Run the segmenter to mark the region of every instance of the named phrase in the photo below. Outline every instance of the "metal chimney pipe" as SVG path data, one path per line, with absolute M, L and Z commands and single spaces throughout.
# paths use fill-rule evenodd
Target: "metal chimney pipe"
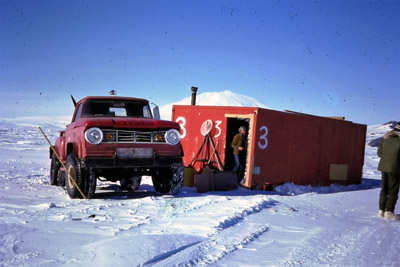
M 191 105 L 196 105 L 196 94 L 198 89 L 197 87 L 193 87 L 192 85 L 191 90 L 192 92 Z

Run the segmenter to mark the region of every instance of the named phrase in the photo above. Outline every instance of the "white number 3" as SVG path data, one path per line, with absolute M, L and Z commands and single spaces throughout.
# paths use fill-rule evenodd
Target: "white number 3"
M 259 139 L 258 145 L 260 149 L 266 149 L 268 145 L 267 134 L 268 136 L 268 128 L 266 126 L 262 126 L 261 128 L 260 126 L 260 132 L 264 132 L 265 133 L 260 136 L 260 141 Z
M 178 117 L 176 120 L 176 122 L 180 125 L 182 133 L 181 136 L 182 139 L 185 138 L 186 134 L 186 129 L 185 127 L 186 123 L 186 119 L 183 117 Z
M 215 121 L 216 124 L 215 127 L 218 131 L 218 132 L 214 137 L 216 138 L 220 136 L 221 132 L 222 132 L 220 127 L 218 126 L 223 122 L 219 120 Z

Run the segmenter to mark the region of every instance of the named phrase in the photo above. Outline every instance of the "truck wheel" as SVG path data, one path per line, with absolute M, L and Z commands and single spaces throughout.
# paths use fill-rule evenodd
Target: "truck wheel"
M 139 189 L 141 183 L 142 177 L 140 176 L 133 176 L 131 179 L 131 184 L 130 189 L 133 191 L 135 191 Z
M 85 189 L 86 180 L 88 175 L 86 174 L 85 169 L 81 168 L 79 161 L 77 161 L 74 157 L 72 153 L 68 155 L 66 163 L 67 171 L 70 175 L 66 174 L 66 187 L 68 194 L 69 195 L 71 199 L 78 198 L 83 198 L 83 197 L 71 179 L 74 179 L 75 182 L 79 187 L 84 194 L 85 194 L 86 188 Z
M 120 186 L 121 190 L 128 190 L 135 191 L 139 189 L 141 183 L 142 177 L 140 176 L 134 176 L 131 178 L 125 178 L 121 180 L 120 181 Z
M 66 172 L 67 171 L 63 171 L 59 170 L 57 179 L 58 181 L 58 186 L 65 187 L 65 183 L 66 179 L 65 180 Z
M 86 184 L 87 182 L 85 193 L 87 198 L 90 199 L 94 196 L 97 184 L 97 177 L 95 171 L 91 168 L 90 167 L 88 175 L 86 177 Z
M 182 186 L 184 177 L 184 171 L 183 162 L 173 164 L 170 168 L 163 171 L 159 171 L 154 175 L 152 177 L 153 184 L 156 191 L 164 194 L 173 195 L 178 194 Z
M 56 158 L 55 154 L 53 152 L 52 154 L 50 170 L 50 184 L 53 185 L 58 185 L 58 177 L 60 166 L 61 165 L 59 161 Z
M 120 183 L 120 188 L 122 191 L 130 189 L 129 188 L 129 179 L 125 178 L 124 178 L 119 181 Z

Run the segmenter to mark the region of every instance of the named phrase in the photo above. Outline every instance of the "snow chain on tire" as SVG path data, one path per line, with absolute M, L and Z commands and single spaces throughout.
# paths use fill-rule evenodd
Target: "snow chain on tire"
M 184 167 L 182 162 L 178 163 L 176 163 L 172 165 L 170 171 L 171 175 L 171 179 L 170 183 L 171 187 L 168 193 L 166 194 L 170 194 L 173 195 L 178 194 L 181 189 L 183 183 L 184 177 Z
M 180 163 L 176 163 L 172 164 L 170 168 L 165 168 L 152 175 L 153 185 L 156 191 L 163 194 L 173 195 L 178 194 L 182 186 L 184 177 L 184 171 L 183 162 L 181 161 Z

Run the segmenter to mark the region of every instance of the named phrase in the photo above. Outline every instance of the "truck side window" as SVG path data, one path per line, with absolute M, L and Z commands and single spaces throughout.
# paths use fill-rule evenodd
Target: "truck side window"
M 75 117 L 73 118 L 73 122 L 75 122 L 79 119 L 81 112 L 82 108 L 82 104 L 81 102 L 78 106 L 77 110 L 75 114 Z

